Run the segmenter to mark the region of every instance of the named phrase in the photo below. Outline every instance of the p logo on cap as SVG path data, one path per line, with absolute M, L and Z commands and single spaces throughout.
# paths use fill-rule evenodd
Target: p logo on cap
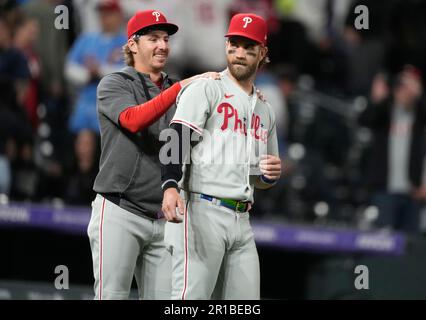
M 162 14 L 157 11 L 155 11 L 151 14 L 156 17 L 156 22 L 160 21 L 159 20 L 159 18 L 161 15 Z
M 252 18 L 248 17 L 244 17 L 243 20 L 245 23 L 243 27 L 244 28 L 246 28 L 248 23 L 251 23 L 252 22 Z
M 174 24 L 168 22 L 164 14 L 159 11 L 155 10 L 146 10 L 144 11 L 139 11 L 128 21 L 127 28 L 127 34 L 129 38 L 137 32 L 145 28 L 150 27 L 157 27 L 162 29 L 166 31 L 170 36 L 178 31 L 178 26 Z
M 262 44 L 266 45 L 267 39 L 267 25 L 265 20 L 261 17 L 257 15 L 249 13 L 241 13 L 233 16 L 230 22 L 229 28 L 226 37 L 235 36 L 240 36 L 248 38 Z

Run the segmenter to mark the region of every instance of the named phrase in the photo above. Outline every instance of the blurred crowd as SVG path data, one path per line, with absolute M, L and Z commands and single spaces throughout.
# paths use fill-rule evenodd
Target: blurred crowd
M 269 31 L 268 44 L 271 63 L 260 71 L 256 83 L 276 113 L 280 147 L 284 164 L 284 175 L 277 186 L 270 190 L 257 192 L 252 216 L 285 219 L 295 222 L 331 223 L 364 228 L 380 227 L 415 232 L 426 230 L 426 168 L 425 163 L 426 115 L 423 84 L 426 65 L 426 1 L 415 0 L 104 0 L 0 0 L 0 192 L 12 201 L 61 202 L 71 205 L 89 205 L 94 197 L 92 186 L 98 169 L 99 147 L 99 130 L 96 112 L 96 87 L 101 77 L 124 66 L 122 46 L 126 41 L 125 28 L 128 19 L 137 10 L 158 9 L 181 28 L 171 39 L 171 51 L 167 72 L 177 79 L 205 71 L 220 71 L 225 68 L 224 37 L 230 17 L 237 12 L 253 12 L 267 18 Z M 355 21 L 361 13 L 354 9 L 360 4 L 368 8 L 368 29 L 355 29 Z

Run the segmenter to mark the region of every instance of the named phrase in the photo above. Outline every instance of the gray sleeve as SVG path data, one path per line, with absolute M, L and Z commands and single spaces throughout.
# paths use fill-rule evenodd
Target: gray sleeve
M 279 157 L 278 141 L 277 136 L 276 122 L 275 115 L 271 107 L 269 106 L 271 120 L 270 125 L 268 132 L 267 141 L 266 152 L 262 154 L 273 155 Z M 261 189 L 267 189 L 271 187 L 276 184 L 278 180 L 276 181 L 266 181 L 266 178 L 262 175 L 255 177 L 252 182 L 256 188 Z
M 217 81 L 214 80 L 201 78 L 201 79 L 196 80 L 183 88 L 177 98 L 177 109 L 171 123 L 179 123 L 188 127 L 200 134 L 202 134 L 205 123 L 211 110 L 212 101 L 216 100 L 217 93 L 216 86 L 213 81 Z
M 128 84 L 126 79 L 116 74 L 111 74 L 104 77 L 100 82 L 97 89 L 97 104 L 98 112 L 104 115 L 119 126 L 119 119 L 120 113 L 130 106 L 134 106 L 138 104 L 130 86 Z
M 270 106 L 268 106 L 270 111 L 271 121 L 271 123 L 268 134 L 267 147 L 267 154 L 270 155 L 279 156 L 278 142 L 276 124 L 275 114 Z

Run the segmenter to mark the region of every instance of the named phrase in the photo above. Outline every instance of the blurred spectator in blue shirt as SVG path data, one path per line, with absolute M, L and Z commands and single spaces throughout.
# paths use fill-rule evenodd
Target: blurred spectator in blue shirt
M 73 85 L 79 88 L 77 93 L 78 97 L 71 116 L 69 124 L 71 131 L 76 134 L 83 129 L 90 129 L 98 133 L 99 127 L 96 110 L 96 91 L 99 80 L 105 75 L 123 68 L 124 64 L 122 53 L 122 46 L 126 43 L 127 39 L 123 31 L 123 17 L 120 5 L 117 0 L 104 0 L 97 7 L 101 23 L 102 31 L 93 33 L 84 33 L 79 36 L 69 52 L 66 63 L 65 72 L 67 80 Z

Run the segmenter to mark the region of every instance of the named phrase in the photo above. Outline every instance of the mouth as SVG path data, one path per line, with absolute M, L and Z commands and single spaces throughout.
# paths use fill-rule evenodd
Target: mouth
M 167 58 L 167 54 L 163 53 L 156 53 L 158 54 L 154 54 L 154 58 L 161 59 L 165 59 Z
M 246 64 L 238 62 L 235 62 L 231 64 L 236 65 L 245 66 L 243 67 L 248 66 Z

